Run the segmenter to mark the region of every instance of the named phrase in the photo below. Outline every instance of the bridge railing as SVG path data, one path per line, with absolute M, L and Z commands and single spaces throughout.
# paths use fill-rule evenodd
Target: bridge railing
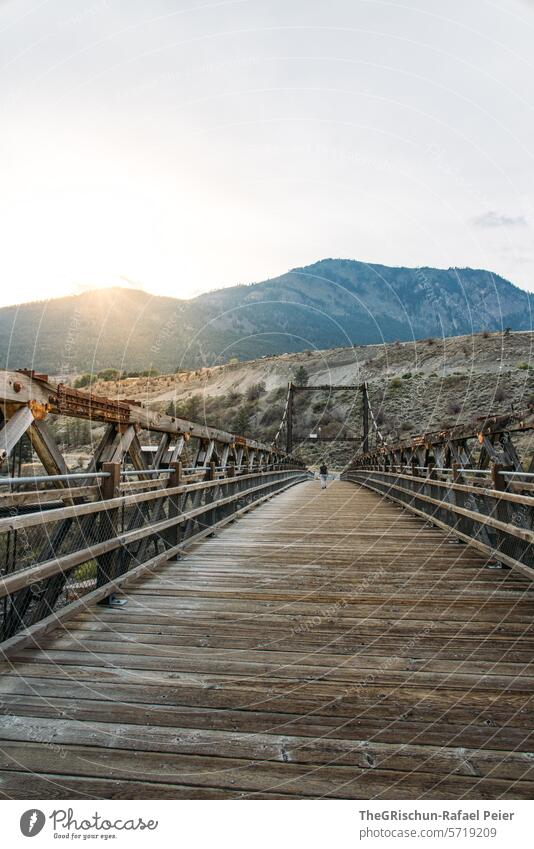
M 94 602 L 113 603 L 113 593 L 128 581 L 174 557 L 178 557 L 186 545 L 212 532 L 255 504 L 308 477 L 302 462 L 274 446 L 203 423 L 190 421 L 132 400 L 105 397 L 50 381 L 47 375 L 25 370 L 14 372 L 0 370 L 0 466 L 7 465 L 7 474 L 0 474 L 0 652 L 26 643 L 83 607 Z M 71 470 L 57 440 L 57 416 L 89 422 L 90 439 L 97 436 L 89 456 L 77 459 L 86 468 L 77 472 Z
M 390 469 L 367 468 L 363 465 L 347 470 L 341 475 L 341 479 L 362 485 L 394 501 L 440 528 L 453 531 L 459 541 L 471 544 L 494 561 L 493 566 L 514 568 L 534 579 L 534 498 L 528 494 L 534 487 L 534 475 L 505 468 L 495 463 L 488 469 L 463 468 L 456 464 L 449 468 L 424 467 L 400 465 Z
M 199 474 L 198 468 L 187 474 L 179 461 L 156 486 L 154 480 L 137 482 L 121 483 L 121 463 L 106 463 L 98 476 L 99 484 L 85 487 L 84 500 L 72 498 L 73 490 L 61 490 L 61 497 L 70 496 L 70 504 L 57 506 L 49 502 L 29 512 L 22 511 L 0 518 L 0 556 L 11 561 L 11 568 L 0 577 L 0 597 L 2 604 L 0 651 L 6 652 L 27 643 L 91 603 L 113 601 L 113 593 L 128 582 L 174 558 L 178 558 L 186 546 L 214 532 L 252 507 L 308 477 L 310 473 L 296 464 L 271 464 L 259 470 L 238 472 L 232 465 L 224 470 L 212 463 Z M 23 493 L 34 500 L 42 493 Z M 15 549 L 15 556 L 10 558 L 10 547 Z M 42 492 L 48 498 L 50 490 Z

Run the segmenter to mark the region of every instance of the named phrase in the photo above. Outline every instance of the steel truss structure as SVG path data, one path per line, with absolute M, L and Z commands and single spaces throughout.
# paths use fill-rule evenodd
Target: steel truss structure
M 427 466 L 450 467 L 454 461 L 464 467 L 474 466 L 479 469 L 487 469 L 491 463 L 503 464 L 517 471 L 534 471 L 534 456 L 525 469 L 512 439 L 512 435 L 534 430 L 534 410 L 530 408 L 524 411 L 478 418 L 476 425 L 459 425 L 446 429 L 425 433 L 391 445 L 383 442 L 372 451 L 359 453 L 350 464 L 350 468 L 363 467 L 387 468 L 391 466 Z
M 181 554 L 185 546 L 220 527 L 259 502 L 308 476 L 302 464 L 280 449 L 235 434 L 154 411 L 136 402 L 105 398 L 50 382 L 47 376 L 28 371 L 14 372 L 2 371 L 0 377 L 3 420 L 0 432 L 0 463 L 4 464 L 26 434 L 47 474 L 24 477 L 0 477 L 1 644 L 3 651 L 31 639 L 87 603 L 112 599 L 114 591 L 143 572 Z M 52 413 L 105 424 L 103 436 L 94 450 L 87 470 L 72 474 L 46 420 Z M 141 432 L 158 434 L 156 453 L 144 451 L 140 439 Z
M 475 427 L 458 426 L 420 436 L 392 445 L 384 444 L 372 451 L 357 455 L 342 474 L 341 479 L 357 483 L 385 496 L 441 528 L 452 530 L 457 540 L 470 543 L 485 553 L 500 568 L 514 568 L 534 579 L 534 455 L 531 444 L 519 448 L 517 437 L 534 432 L 534 411 L 529 409 L 522 412 L 481 418 Z
M 368 384 L 365 382 L 359 385 L 299 385 L 289 381 L 284 412 L 274 442 L 276 446 L 284 430 L 286 438 L 286 452 L 290 455 L 293 451 L 295 441 L 301 443 L 305 441 L 322 442 L 352 442 L 361 444 L 363 451 L 367 452 L 369 447 L 369 426 L 370 416 L 374 422 L 369 402 L 368 389 Z M 296 392 L 316 392 L 318 391 L 325 392 L 349 391 L 362 392 L 362 410 L 363 432 L 362 437 L 314 437 L 294 434 L 294 397 Z

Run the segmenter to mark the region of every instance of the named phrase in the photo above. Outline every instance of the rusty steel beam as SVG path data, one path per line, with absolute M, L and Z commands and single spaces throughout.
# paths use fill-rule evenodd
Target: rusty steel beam
M 45 375 L 25 370 L 21 371 L 11 371 L 1 370 L 0 375 L 0 403 L 17 405 L 21 407 L 38 404 L 44 415 L 48 412 L 76 417 L 98 422 L 120 425 L 135 425 L 140 429 L 190 437 L 232 445 L 238 442 L 246 447 L 268 453 L 274 451 L 271 446 L 209 426 L 154 411 L 137 402 L 110 399 L 80 390 L 75 390 L 63 384 L 55 384 Z M 287 455 L 279 449 L 275 452 L 282 458 Z
M 332 385 L 328 384 L 322 385 L 302 385 L 292 384 L 294 390 L 299 391 L 342 391 L 349 390 L 354 391 L 356 390 L 363 391 L 366 385 L 365 383 L 358 385 Z
M 385 443 L 368 452 L 363 451 L 354 458 L 348 468 L 363 468 L 369 466 L 399 465 L 413 456 L 432 455 L 440 466 L 444 457 L 448 457 L 451 462 L 460 462 L 465 465 L 471 464 L 471 453 L 466 442 L 471 441 L 480 447 L 479 464 L 486 465 L 490 462 L 507 462 L 517 469 L 521 469 L 521 463 L 509 434 L 534 430 L 534 409 L 530 408 L 526 410 L 499 415 L 488 415 L 479 417 L 474 424 L 455 426 L 421 434 L 391 444 Z
M 304 441 L 312 443 L 323 442 L 352 442 L 361 443 L 363 438 L 359 437 L 345 437 L 341 436 L 327 437 L 323 437 L 319 436 L 315 437 L 294 435 L 294 440 L 296 441 L 303 442 Z

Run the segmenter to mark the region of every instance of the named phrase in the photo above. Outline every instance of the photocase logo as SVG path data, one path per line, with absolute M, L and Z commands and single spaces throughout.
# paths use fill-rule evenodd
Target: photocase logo
M 40 809 L 30 809 L 23 813 L 20 819 L 20 828 L 23 835 L 27 837 L 32 837 L 38 834 L 42 829 L 46 820 L 45 814 Z

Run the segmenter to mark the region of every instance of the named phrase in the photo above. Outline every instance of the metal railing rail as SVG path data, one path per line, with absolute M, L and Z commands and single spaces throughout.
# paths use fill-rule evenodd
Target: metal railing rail
M 508 471 L 493 463 L 491 469 L 483 471 L 492 476 L 490 481 L 469 482 L 468 475 L 481 470 L 465 469 L 455 465 L 450 476 L 438 479 L 433 468 L 426 476 L 404 470 L 389 470 L 360 467 L 348 469 L 340 479 L 362 485 L 390 499 L 445 530 L 452 530 L 457 539 L 472 545 L 499 564 L 516 569 L 530 578 L 534 578 L 534 499 L 525 492 L 511 492 Z
M 127 494 L 120 493 L 121 464 L 106 464 L 99 500 L 81 501 L 60 507 L 0 517 L 0 546 L 6 548 L 7 541 L 16 538 L 17 555 L 0 579 L 0 604 L 3 608 L 0 650 L 5 653 L 36 638 L 54 622 L 74 614 L 84 605 L 109 598 L 116 589 L 148 569 L 176 557 L 187 546 L 217 529 L 271 496 L 309 478 L 309 473 L 300 467 L 280 466 L 238 475 L 231 466 L 224 477 L 218 475 L 214 462 L 209 466 L 204 481 L 191 482 L 185 477 L 180 462 L 173 466 L 165 487 Z M 56 592 L 58 581 L 63 591 Z

